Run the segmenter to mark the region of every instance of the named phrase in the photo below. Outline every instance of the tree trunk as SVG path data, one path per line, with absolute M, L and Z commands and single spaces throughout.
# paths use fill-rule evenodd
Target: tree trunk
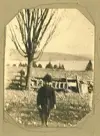
M 31 71 L 32 67 L 32 60 L 30 56 L 29 55 L 28 60 L 27 70 L 26 81 L 26 90 L 30 90 L 30 81 L 31 73 L 32 69 Z

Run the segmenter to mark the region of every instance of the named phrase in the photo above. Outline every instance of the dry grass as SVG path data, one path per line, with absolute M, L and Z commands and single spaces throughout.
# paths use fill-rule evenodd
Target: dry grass
M 13 119 L 17 121 L 17 122 L 26 126 L 39 126 L 40 120 L 38 113 L 38 111 L 36 105 L 36 96 L 37 96 L 36 92 L 32 91 L 28 92 L 24 92 L 15 90 L 5 90 L 5 111 L 6 111 L 10 114 Z M 61 94 L 57 94 L 57 109 L 52 111 L 51 114 L 51 118 L 50 116 L 49 122 L 51 125 L 52 126 L 58 126 L 58 124 L 63 125 L 68 124 L 72 124 L 72 125 L 76 124 L 91 111 L 90 110 L 88 103 L 89 103 L 89 98 L 88 93 L 86 96 L 82 96 L 82 97 L 78 94 L 74 94 L 70 93 L 65 96 L 64 95 L 63 93 L 59 93 Z M 5 86 L 6 84 L 5 88 L 10 84 L 12 79 L 14 79 L 15 76 L 18 71 L 22 69 L 23 68 L 13 67 L 7 67 L 5 74 Z M 66 71 L 67 75 L 67 76 L 71 77 L 70 76 L 78 75 L 81 79 L 86 80 L 93 80 L 93 72 L 77 71 Z M 65 71 L 56 71 L 41 69 L 35 69 L 35 75 L 38 76 L 42 76 L 46 73 L 52 73 L 53 76 L 57 76 L 58 77 L 62 75 L 64 78 L 65 74 Z
M 10 114 L 12 118 L 16 120 L 17 122 L 26 126 L 39 126 L 40 120 L 38 113 L 38 111 L 36 105 L 36 96 L 37 96 L 36 92 L 27 92 L 15 91 L 7 90 L 5 93 L 5 111 L 6 111 Z M 90 110 L 88 103 L 89 99 L 88 94 L 87 95 L 82 97 L 78 94 L 66 94 L 66 96 L 65 97 L 63 93 L 59 93 L 61 94 L 57 94 L 57 108 L 56 110 L 52 110 L 51 115 L 49 121 L 49 123 L 54 124 L 57 126 L 59 123 L 62 124 L 70 124 L 74 125 L 83 118 L 87 114 L 91 111 Z

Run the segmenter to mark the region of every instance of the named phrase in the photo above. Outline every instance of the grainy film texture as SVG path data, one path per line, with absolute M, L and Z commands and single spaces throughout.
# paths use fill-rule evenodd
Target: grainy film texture
M 32 128 L 37 127 L 60 127 L 75 126 L 87 115 L 93 110 L 93 104 L 94 82 L 94 27 L 81 12 L 76 9 L 45 9 L 23 9 L 10 21 L 6 27 L 6 35 L 5 58 L 5 79 L 4 102 L 4 112 L 6 112 L 18 123 L 23 126 Z

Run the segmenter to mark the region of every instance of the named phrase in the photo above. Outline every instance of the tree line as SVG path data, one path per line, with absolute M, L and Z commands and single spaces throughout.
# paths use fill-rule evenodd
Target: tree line
M 48 65 L 45 66 L 45 69 L 49 69 L 47 68 L 52 69 L 61 69 L 65 70 L 65 68 L 63 64 L 58 64 L 60 65 L 54 64 L 54 65 L 50 62 L 46 64 Z M 33 62 L 32 67 L 37 68 L 43 68 L 42 64 L 38 63 L 40 64 L 36 64 L 35 62 Z M 19 65 L 19 67 L 27 67 L 27 63 L 23 64 L 20 62 Z M 13 64 L 13 66 L 16 66 L 16 64 Z
M 65 70 L 65 68 L 63 64 L 58 64 L 60 65 L 55 64 L 53 65 L 50 61 L 45 67 L 45 69 L 49 69 L 47 68 L 52 69 L 60 69 Z M 92 71 L 93 69 L 93 65 L 91 60 L 89 60 L 88 64 L 86 66 L 85 71 Z M 37 68 L 43 68 L 42 64 L 38 63 L 40 64 L 36 64 L 33 60 L 32 67 Z M 20 62 L 19 65 L 19 67 L 27 67 L 27 63 L 23 64 Z M 16 66 L 16 64 L 13 64 L 13 66 Z

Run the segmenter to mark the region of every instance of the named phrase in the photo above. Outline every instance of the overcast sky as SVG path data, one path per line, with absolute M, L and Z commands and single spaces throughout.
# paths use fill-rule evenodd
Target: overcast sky
M 47 52 L 59 52 L 63 53 L 78 54 L 83 54 L 87 55 L 88 54 L 93 56 L 94 52 L 94 27 L 79 11 L 75 9 L 66 9 L 66 14 L 65 12 L 64 16 L 58 25 L 57 30 L 56 28 L 56 33 L 55 35 L 46 47 L 44 51 Z M 6 41 L 6 45 L 7 49 L 9 49 L 14 48 L 14 45 L 10 39 L 9 34 L 9 30 L 7 25 Z M 16 23 L 15 19 L 13 19 L 13 23 L 11 24 L 15 25 Z M 59 14 L 60 12 L 62 10 L 59 10 Z M 42 46 L 42 43 L 41 44 Z

